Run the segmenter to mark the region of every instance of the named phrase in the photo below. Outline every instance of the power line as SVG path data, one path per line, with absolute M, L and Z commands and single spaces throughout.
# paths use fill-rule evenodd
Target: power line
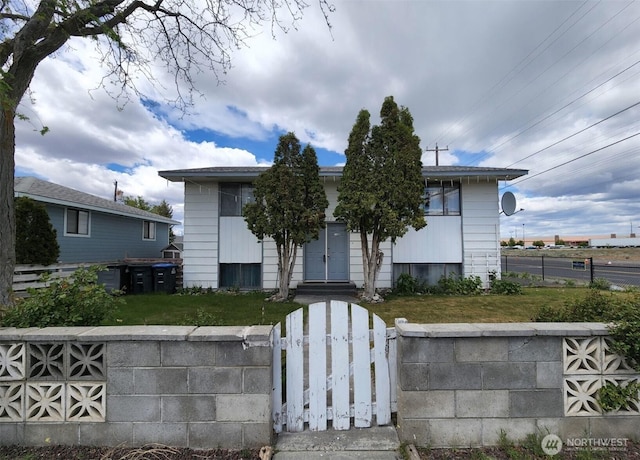
M 566 137 L 549 145 L 505 167 L 509 168 L 520 162 L 528 159 L 542 152 L 584 132 L 606 121 L 627 111 L 636 106 L 640 105 L 640 101 L 635 103 L 609 116 Z
M 566 165 L 590 155 L 598 152 L 638 136 L 640 135 L 640 132 L 634 134 L 602 147 L 562 163 L 535 174 L 531 176 L 528 176 L 516 182 L 511 183 L 502 188 L 508 188 L 515 185 L 519 184 L 527 180 L 534 178 L 551 171 Z

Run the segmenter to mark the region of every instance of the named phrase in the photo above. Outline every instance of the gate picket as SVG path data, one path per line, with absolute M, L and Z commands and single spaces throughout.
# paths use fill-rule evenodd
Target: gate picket
M 324 302 L 309 305 L 309 356 L 313 358 L 313 365 L 309 365 L 309 429 L 312 431 L 323 431 L 327 429 L 327 380 L 326 373 L 327 369 L 326 328 L 326 305 Z
M 303 311 L 301 309 L 287 315 L 286 322 L 287 335 L 286 340 L 286 377 L 287 431 L 294 432 L 303 431 L 304 427 L 304 399 L 303 395 L 304 387 L 304 365 L 303 344 L 304 340 L 303 321 Z
M 367 427 L 371 426 L 371 375 L 370 356 L 369 315 L 368 311 L 357 305 L 351 305 L 352 328 L 353 377 L 354 401 L 354 427 Z
M 285 424 L 288 432 L 302 431 L 306 421 L 311 431 L 326 431 L 330 419 L 334 430 L 349 430 L 351 417 L 356 428 L 371 427 L 374 414 L 376 425 L 390 424 L 391 410 L 395 408 L 395 392 L 391 385 L 395 384 L 395 329 L 387 329 L 384 323 L 377 315 L 373 315 L 373 329 L 369 331 L 369 312 L 361 306 L 340 301 L 331 301 L 329 306 L 324 301 L 310 305 L 308 315 L 308 336 L 304 335 L 303 308 L 291 313 L 286 317 L 286 337 L 282 337 L 280 323 L 275 326 L 273 332 L 273 389 L 272 394 L 274 430 L 278 433 L 282 431 Z M 286 402 L 282 403 L 282 349 L 286 350 Z M 328 405 L 327 391 L 331 391 L 331 406 Z M 308 375 L 308 388 L 305 389 L 305 375 Z M 331 375 L 326 375 L 330 363 Z M 375 399 L 371 392 L 375 387 Z
M 338 301 L 331 301 L 331 326 L 332 392 L 333 428 L 337 430 L 349 430 L 350 424 L 349 377 L 350 377 L 349 362 L 349 321 L 347 303 Z

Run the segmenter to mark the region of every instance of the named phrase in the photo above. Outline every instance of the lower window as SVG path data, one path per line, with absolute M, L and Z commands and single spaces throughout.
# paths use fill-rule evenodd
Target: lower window
M 452 274 L 461 276 L 462 272 L 462 265 L 457 263 L 441 264 L 434 263 L 426 264 L 397 263 L 393 265 L 393 279 L 396 281 L 401 274 L 406 273 L 415 278 L 430 285 L 436 285 L 441 277 L 447 277 Z
M 225 289 L 261 289 L 261 263 L 245 264 L 236 263 L 238 264 L 220 264 L 219 283 L 219 287 Z

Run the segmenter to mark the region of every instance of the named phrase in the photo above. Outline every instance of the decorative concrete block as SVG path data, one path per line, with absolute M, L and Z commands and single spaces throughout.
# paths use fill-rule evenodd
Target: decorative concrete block
M 477 338 L 460 338 L 455 340 L 455 358 L 457 362 L 482 362 L 507 361 L 508 357 L 508 346 L 509 342 L 507 338 L 493 337 L 481 337 Z
M 105 379 L 105 352 L 106 346 L 102 343 L 78 343 L 70 342 L 67 347 L 68 355 L 68 371 L 67 378 L 70 380 L 90 380 L 97 381 Z
M 105 420 L 106 404 L 106 389 L 104 383 L 81 382 L 79 383 L 71 383 L 67 384 L 66 399 L 66 420 L 71 421 L 83 422 L 87 421 L 96 422 L 101 422 Z
M 540 390 L 510 390 L 510 417 L 526 417 L 563 417 L 563 401 L 561 389 L 542 389 Z
M 424 391 L 429 390 L 429 368 L 430 364 L 422 363 L 401 363 L 399 371 L 399 378 L 400 388 L 405 391 Z
M 191 395 L 189 396 L 168 396 L 162 397 L 161 403 L 162 417 L 162 422 L 190 422 L 211 421 L 216 420 L 216 399 L 215 395 Z
M 0 383 L 0 422 L 20 422 L 24 420 L 25 416 L 25 388 L 24 383 L 10 382 Z
M 160 422 L 161 418 L 160 397 L 156 396 L 107 396 L 107 422 Z
M 190 423 L 188 427 L 189 443 L 190 447 L 196 449 L 225 448 L 232 448 L 237 449 L 239 446 L 246 447 L 250 446 L 243 446 L 242 433 L 243 435 L 242 423 L 226 423 L 216 422 L 214 423 Z
M 161 342 L 161 366 L 165 367 L 194 366 L 216 366 L 216 350 L 217 344 L 210 342 Z
M 430 444 L 433 447 L 477 447 L 482 445 L 482 421 L 479 419 L 432 419 L 428 421 Z
M 160 355 L 160 343 L 156 342 L 109 342 L 107 345 L 107 365 L 109 368 L 116 367 L 159 367 L 161 362 Z
M 48 381 L 65 379 L 66 375 L 65 368 L 65 357 L 66 351 L 63 343 L 28 343 L 28 350 L 27 364 L 28 370 L 28 378 L 31 380 L 44 380 Z
M 273 385 L 272 382 L 272 371 L 270 367 L 263 367 L 261 368 L 245 368 L 243 374 L 243 387 L 242 392 L 248 394 L 270 394 Z
M 509 390 L 459 390 L 455 392 L 455 415 L 459 418 L 466 418 L 475 417 L 479 418 L 502 417 L 508 417 L 509 413 Z
M 608 337 L 603 337 L 601 343 L 603 356 L 602 369 L 603 374 L 637 374 L 636 370 L 630 366 L 624 358 L 618 354 L 612 351 L 611 346 L 612 340 Z
M 438 363 L 429 364 L 429 387 L 431 390 L 442 389 L 482 389 L 482 365 L 478 363 L 462 363 L 458 364 Z
M 521 362 L 544 361 L 550 362 L 555 361 L 561 362 L 562 358 L 562 341 L 560 337 L 552 336 L 538 336 L 534 337 L 523 337 L 511 338 L 509 341 L 509 361 Z
M 257 346 L 244 349 L 243 342 L 224 342 L 217 344 L 216 351 L 216 364 L 221 367 L 230 366 L 271 366 L 272 351 L 270 347 L 264 346 Z
M 271 394 L 266 395 L 216 395 L 216 399 L 217 420 L 221 422 L 270 422 L 271 418 Z
M 561 388 L 563 384 L 562 366 L 562 362 L 536 362 L 536 384 L 537 388 Z
M 489 362 L 482 364 L 483 389 L 524 389 L 528 388 L 532 389 L 536 389 L 536 364 L 533 362 L 506 362 L 502 363 Z
M 26 421 L 33 422 L 61 422 L 65 420 L 65 411 L 66 403 L 64 383 L 52 383 L 41 382 L 37 383 L 27 383 L 26 387 L 25 408 Z
M 188 428 L 186 423 L 164 423 L 137 423 L 133 425 L 133 433 L 134 445 L 157 444 L 168 445 L 178 447 L 184 447 L 188 446 Z
M 404 363 L 450 362 L 454 362 L 454 339 L 450 338 L 435 339 L 423 338 L 410 338 L 400 336 L 398 339 L 398 345 L 399 355 Z
M 186 368 L 157 368 L 143 369 L 135 369 L 134 374 L 134 390 L 136 394 L 186 394 L 188 389 L 187 380 L 187 376 L 188 372 Z
M 212 368 L 205 367 L 201 368 L 188 368 L 189 393 L 194 394 L 216 394 L 241 393 L 243 385 L 242 378 L 242 368 L 238 367 Z
M 601 337 L 588 337 L 586 338 L 565 338 L 563 342 L 563 365 L 565 374 L 600 374 L 602 370 L 602 358 Z
M 21 343 L 0 343 L 0 381 L 15 380 L 22 380 L 26 374 L 26 357 L 25 344 Z
M 580 416 L 599 415 L 602 411 L 597 400 L 598 391 L 602 386 L 602 378 L 599 376 L 576 376 L 564 379 L 564 411 L 567 416 Z
M 398 414 L 401 414 L 404 419 L 425 418 L 451 418 L 455 417 L 455 392 L 452 390 L 442 390 L 438 391 L 430 391 L 426 392 L 420 391 L 402 391 L 398 392 Z

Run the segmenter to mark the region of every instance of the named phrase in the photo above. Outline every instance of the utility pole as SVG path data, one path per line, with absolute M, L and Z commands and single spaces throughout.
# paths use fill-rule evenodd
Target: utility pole
M 446 148 L 442 149 L 439 148 L 437 143 L 436 142 L 435 149 L 431 149 L 427 148 L 426 151 L 427 152 L 435 152 L 436 167 L 437 166 L 439 165 L 439 151 L 448 151 L 448 145 Z

